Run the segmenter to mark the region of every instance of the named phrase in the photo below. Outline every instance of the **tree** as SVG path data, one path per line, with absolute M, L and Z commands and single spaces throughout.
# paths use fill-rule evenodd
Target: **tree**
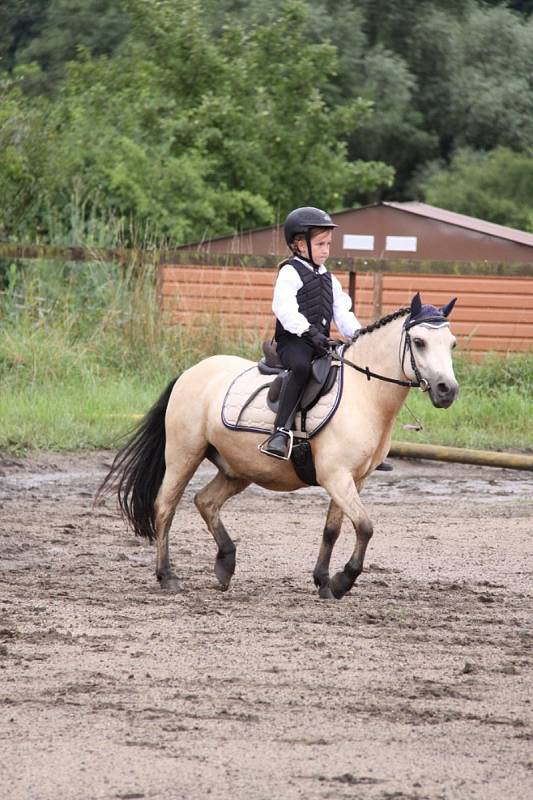
M 0 69 L 11 71 L 16 63 L 19 51 L 40 34 L 45 24 L 50 0 L 4 0 L 0 6 Z
M 46 168 L 48 148 L 53 146 L 53 142 L 47 135 L 41 107 L 22 91 L 23 76 L 19 79 L 9 79 L 0 77 L 0 96 L 3 100 L 0 104 L 0 236 L 14 236 L 19 235 L 24 238 L 35 239 L 36 229 L 41 223 L 44 211 L 42 195 L 40 191 L 40 180 Z
M 412 35 L 411 46 L 404 51 L 410 68 L 417 79 L 418 89 L 415 99 L 417 108 L 424 116 L 424 127 L 439 137 L 441 155 L 447 159 L 457 147 L 466 146 L 486 151 L 502 144 L 521 151 L 533 146 L 533 20 L 525 20 L 503 6 L 488 7 L 470 3 L 463 14 L 457 17 L 445 11 L 434 9 L 419 18 Z
M 349 152 L 352 158 L 358 157 L 367 160 L 385 160 L 394 166 L 396 174 L 394 183 L 389 192 L 397 197 L 401 195 L 405 183 L 418 163 L 438 154 L 438 139 L 423 129 L 423 117 L 416 109 L 414 100 L 417 90 L 417 82 L 403 58 L 378 45 L 366 54 L 357 86 L 362 97 L 372 102 L 373 114 L 366 117 L 350 137 Z M 355 192 L 353 196 L 357 202 L 365 199 L 361 193 Z
M 501 6 L 489 10 L 476 9 L 471 14 L 466 25 L 460 27 L 457 33 L 457 50 L 451 74 L 450 115 L 456 130 L 455 142 L 458 147 L 466 145 L 482 150 L 492 149 L 499 145 L 507 146 L 519 151 L 525 151 L 533 145 L 533 19 L 524 23 L 517 15 Z
M 127 15 L 117 0 L 48 0 L 44 18 L 37 35 L 18 49 L 16 57 L 17 64 L 37 62 L 44 71 L 56 72 L 62 68 L 64 64 L 75 59 L 80 48 L 94 55 L 111 54 L 128 32 L 129 22 Z
M 463 149 L 454 156 L 449 167 L 434 165 L 419 180 L 418 186 L 426 201 L 431 204 L 512 227 L 533 232 L 533 156 L 514 152 L 507 148 L 500 147 L 486 154 Z
M 5 228 L 7 236 L 34 228 L 63 241 L 75 231 L 84 235 L 110 222 L 123 227 L 131 240 L 133 230 L 175 244 L 278 221 L 295 205 L 312 204 L 335 209 L 343 206 L 347 193 L 356 189 L 371 191 L 392 181 L 393 170 L 382 163 L 352 162 L 347 157 L 346 139 L 370 113 L 370 104 L 362 99 L 332 107 L 327 101 L 327 89 L 337 66 L 334 46 L 308 41 L 305 4 L 291 0 L 268 23 L 246 28 L 236 25 L 226 28 L 214 39 L 200 0 L 129 0 L 127 8 L 132 29 L 127 39 L 111 56 L 94 57 L 86 50 L 70 63 L 55 95 L 33 98 L 21 95 L 15 84 L 26 76 L 15 76 L 6 90 L 13 112 L 0 128 L 0 136 L 23 163 L 31 161 L 30 150 L 36 146 L 24 122 L 31 112 L 40 131 L 40 155 L 30 181 L 27 172 L 18 172 L 19 190 L 38 198 L 17 223 Z M 298 52 L 298 59 L 286 43 L 290 40 Z
M 507 7 L 512 10 L 525 15 L 533 14 L 533 0 L 507 0 L 503 3 L 502 0 L 483 0 L 486 5 L 495 5 Z
M 473 4 L 472 0 L 404 0 L 400 3 L 396 0 L 353 0 L 356 4 L 364 10 L 365 22 L 365 30 L 368 40 L 368 44 L 372 47 L 379 44 L 400 54 L 403 52 L 408 54 L 408 50 L 417 39 L 417 31 L 420 21 L 432 13 L 442 11 L 454 18 L 461 18 L 465 12 L 471 9 Z
M 112 83 L 101 76 L 97 61 L 106 55 L 110 76 L 124 68 L 146 104 L 133 140 L 157 162 L 159 125 L 145 131 L 146 115 L 161 113 L 169 153 L 161 152 L 160 160 L 188 153 L 203 175 L 198 185 L 227 199 L 217 211 L 217 225 L 228 226 L 276 218 L 292 198 L 314 191 L 332 204 L 367 202 L 382 197 L 409 197 L 410 181 L 422 165 L 438 157 L 448 161 L 461 146 L 486 151 L 502 145 L 524 153 L 533 148 L 533 17 L 527 15 L 532 3 L 491 0 L 270 0 L 157 0 L 5 0 L 0 11 L 0 56 L 10 72 L 31 60 L 40 64 L 40 70 L 26 70 L 22 88 L 42 105 L 42 95 L 66 92 L 73 103 L 69 62 L 79 62 L 88 77 L 93 67 L 112 107 L 107 118 L 97 107 L 90 113 L 108 128 L 118 107 Z M 210 203 L 203 203 L 202 223 L 207 232 Z M 154 96 L 146 101 L 142 75 Z M 330 174 L 316 164 L 330 159 Z M 128 48 L 138 55 L 138 65 L 127 55 Z M 295 165 L 307 160 L 306 176 Z M 137 105 L 137 96 L 126 93 L 129 104 Z M 291 125 L 298 134 L 289 145 Z M 127 198 L 120 205 L 132 213 Z M 114 134 L 106 133 L 104 141 L 112 142 Z

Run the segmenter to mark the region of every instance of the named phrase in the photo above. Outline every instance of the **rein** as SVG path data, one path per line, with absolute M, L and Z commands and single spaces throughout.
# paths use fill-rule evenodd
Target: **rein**
M 409 388 L 418 388 L 423 392 L 429 391 L 429 384 L 426 379 L 421 376 L 416 363 L 413 352 L 411 339 L 407 327 L 404 328 L 405 337 L 401 362 L 402 371 L 405 371 L 403 366 L 407 350 L 409 350 L 411 365 L 417 381 L 396 379 L 371 371 L 368 366 L 364 367 L 359 366 L 343 356 L 339 356 L 340 361 L 366 376 L 368 381 L 375 379 Z M 358 339 L 358 333 L 352 339 L 352 345 Z
M 427 391 L 427 382 L 422 378 L 417 381 L 402 380 L 393 378 L 376 373 L 370 370 L 368 366 L 363 368 L 355 364 L 351 361 L 340 355 L 339 359 L 342 363 L 347 365 L 366 376 L 369 382 L 372 378 L 410 388 L 419 388 L 423 391 Z

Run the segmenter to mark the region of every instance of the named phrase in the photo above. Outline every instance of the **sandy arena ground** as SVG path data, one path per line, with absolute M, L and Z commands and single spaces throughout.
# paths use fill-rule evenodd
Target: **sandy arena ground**
M 110 460 L 109 452 L 74 456 L 42 455 L 28 460 L 0 460 L 0 796 L 10 800 L 156 799 L 161 800 L 336 798 L 371 800 L 518 800 L 533 797 L 531 734 L 531 654 L 530 551 L 533 511 L 532 473 L 423 462 L 395 462 L 394 473 L 375 473 L 362 494 L 376 527 L 364 571 L 352 592 L 340 602 L 319 601 L 311 579 L 328 502 L 322 490 L 312 488 L 289 496 L 251 488 L 226 505 L 224 520 L 238 543 L 237 571 L 229 593 L 218 592 L 213 572 L 215 546 L 191 501 L 194 491 L 207 482 L 213 468 L 203 465 L 190 485 L 172 529 L 171 552 L 183 589 L 179 595 L 163 595 L 154 577 L 154 548 L 132 537 L 110 504 L 93 510 L 92 495 Z M 335 567 L 345 564 L 354 541 L 347 523 L 332 559 Z

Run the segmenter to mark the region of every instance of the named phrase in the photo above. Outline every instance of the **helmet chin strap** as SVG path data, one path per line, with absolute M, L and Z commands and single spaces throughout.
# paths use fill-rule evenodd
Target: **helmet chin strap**
M 305 239 L 307 247 L 308 256 L 303 255 L 299 252 L 297 253 L 298 257 L 309 263 L 313 268 L 318 270 L 321 265 L 316 263 L 312 258 L 311 237 L 309 229 L 305 231 Z

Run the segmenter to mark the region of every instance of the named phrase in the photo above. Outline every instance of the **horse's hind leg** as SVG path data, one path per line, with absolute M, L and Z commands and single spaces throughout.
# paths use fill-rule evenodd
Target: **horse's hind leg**
M 215 565 L 215 574 L 223 590 L 227 590 L 235 570 L 236 552 L 236 547 L 226 530 L 220 518 L 220 509 L 227 500 L 242 491 L 249 485 L 249 481 L 243 479 L 227 477 L 223 472 L 219 471 L 217 475 L 201 490 L 196 494 L 194 501 L 209 530 L 213 536 L 218 547 Z
M 163 481 L 156 499 L 154 509 L 154 517 L 157 536 L 156 576 L 162 589 L 172 592 L 179 591 L 178 579 L 172 568 L 169 556 L 169 533 L 173 518 L 178 504 L 189 481 L 202 460 L 203 455 L 194 459 L 190 458 L 176 460 L 167 465 Z
M 330 582 L 329 569 L 332 552 L 341 530 L 344 513 L 336 503 L 332 500 L 329 507 L 318 557 L 313 574 L 314 582 L 319 591 L 319 596 L 324 599 L 333 599 L 334 596 L 330 587 Z

